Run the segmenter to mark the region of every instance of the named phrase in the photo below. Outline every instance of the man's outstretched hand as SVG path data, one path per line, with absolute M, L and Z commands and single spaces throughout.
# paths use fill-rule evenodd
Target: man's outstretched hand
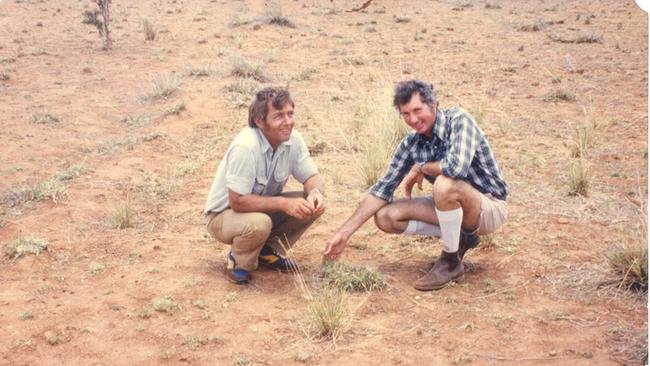
M 324 252 L 323 253 L 323 258 L 330 260 L 337 260 L 340 256 L 347 245 L 348 238 L 339 232 L 328 242 Z

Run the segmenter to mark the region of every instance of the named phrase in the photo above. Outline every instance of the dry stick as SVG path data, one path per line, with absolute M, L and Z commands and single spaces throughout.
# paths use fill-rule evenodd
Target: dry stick
M 566 359 L 570 357 L 566 356 L 544 357 L 528 357 L 518 358 L 499 356 L 481 354 L 477 354 L 478 356 L 483 357 L 489 360 L 494 361 L 514 361 L 518 362 L 525 361 L 548 361 Z
M 347 12 L 357 12 L 362 10 L 366 8 L 371 4 L 373 0 L 369 0 L 360 6 L 361 7 L 350 9 L 352 10 L 347 10 Z

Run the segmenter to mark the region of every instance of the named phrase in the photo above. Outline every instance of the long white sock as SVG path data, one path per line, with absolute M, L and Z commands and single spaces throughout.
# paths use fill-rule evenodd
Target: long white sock
M 463 215 L 462 207 L 457 209 L 446 211 L 441 211 L 436 208 L 436 212 L 440 224 L 441 236 L 443 243 L 443 251 L 450 253 L 457 252 L 459 247 L 459 241 Z
M 440 226 L 433 224 L 421 221 L 413 220 L 409 220 L 407 227 L 403 233 L 405 235 L 421 235 L 441 237 L 441 233 Z

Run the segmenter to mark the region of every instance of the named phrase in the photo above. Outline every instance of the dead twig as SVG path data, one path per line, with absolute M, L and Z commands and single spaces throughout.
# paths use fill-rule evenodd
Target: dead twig
M 369 0 L 360 6 L 361 7 L 350 9 L 352 10 L 347 10 L 347 12 L 358 12 L 366 8 L 371 4 L 373 0 Z

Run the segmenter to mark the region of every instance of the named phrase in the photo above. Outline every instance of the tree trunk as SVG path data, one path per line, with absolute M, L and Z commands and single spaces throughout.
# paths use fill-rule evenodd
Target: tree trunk
M 103 19 L 103 31 L 104 41 L 103 50 L 110 50 L 112 46 L 112 41 L 110 37 L 109 28 L 109 5 L 112 0 L 96 0 L 101 12 Z

